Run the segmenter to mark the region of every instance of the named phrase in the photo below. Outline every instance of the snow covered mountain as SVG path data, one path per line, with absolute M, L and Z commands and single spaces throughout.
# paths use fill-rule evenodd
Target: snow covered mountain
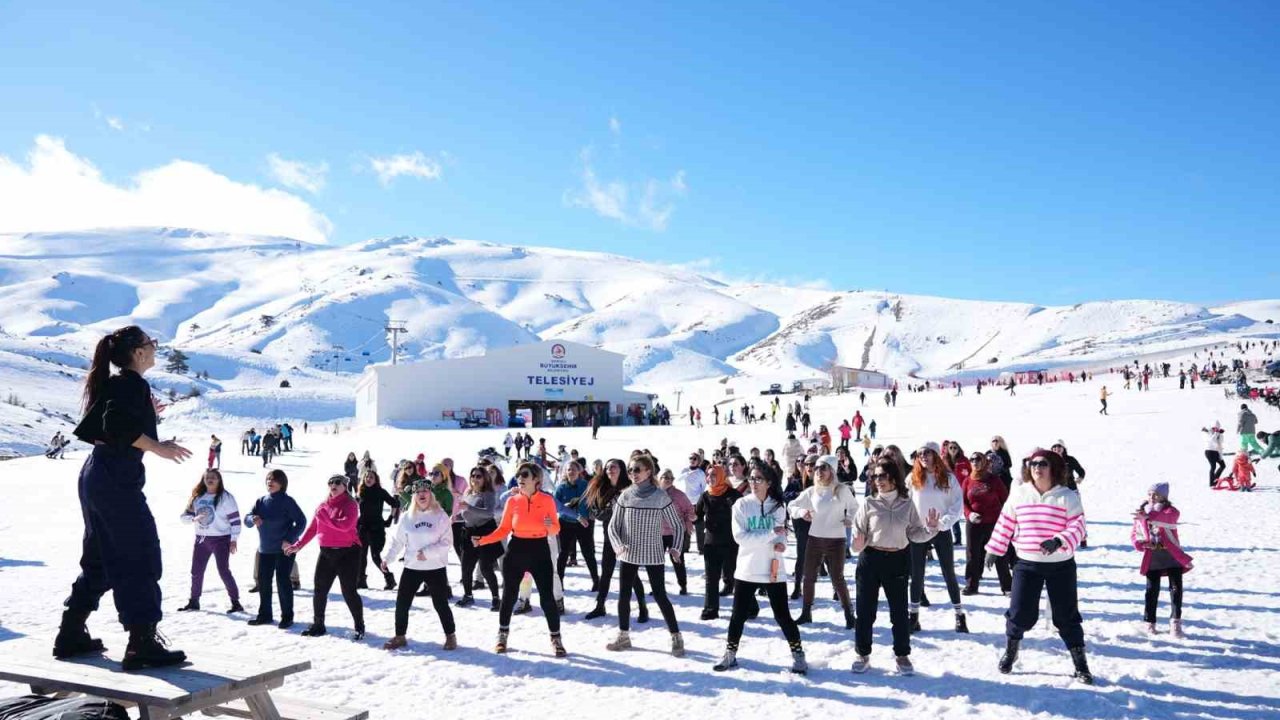
M 623 352 L 630 382 L 652 388 L 735 374 L 787 379 L 819 375 L 831 364 L 873 368 L 903 376 L 992 375 L 1015 368 L 1104 365 L 1123 358 L 1174 352 L 1230 340 L 1279 337 L 1280 300 L 1256 300 L 1215 308 L 1163 301 L 1133 300 L 1050 307 L 862 291 L 831 291 L 758 284 L 728 284 L 690 271 L 613 255 L 442 238 L 393 237 L 334 248 L 281 239 L 166 228 L 91 232 L 0 235 L 0 396 L 12 399 L 0 414 L 9 435 L 27 427 L 44 438 L 43 419 L 75 413 L 76 388 L 90 345 L 104 330 L 136 322 L 188 357 L 189 373 L 156 373 L 155 385 L 178 396 L 203 392 L 207 402 L 229 403 L 236 395 L 276 387 L 282 379 L 325 400 L 318 407 L 339 408 L 365 365 L 390 360 L 387 320 L 405 321 L 399 352 L 408 360 L 467 356 L 539 339 L 562 338 Z

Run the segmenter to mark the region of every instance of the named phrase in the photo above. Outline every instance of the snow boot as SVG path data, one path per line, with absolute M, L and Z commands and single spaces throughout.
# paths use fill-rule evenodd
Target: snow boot
M 391 638 L 383 645 L 383 649 L 389 651 L 399 649 L 407 646 L 407 639 L 403 636 L 395 636 Z
M 327 629 L 324 624 L 314 623 L 300 634 L 307 637 L 319 637 L 327 634 Z
M 283 615 L 281 621 L 276 625 L 280 629 L 287 629 L 291 628 L 294 622 L 292 615 Z
M 585 620 L 590 620 L 605 616 L 608 613 L 603 605 L 598 604 L 593 610 L 588 612 L 585 616 Z
M 456 638 L 456 634 L 451 633 L 446 635 L 445 641 L 442 646 L 442 649 L 447 651 L 456 650 L 458 646 Z
M 1186 636 L 1184 632 L 1181 619 L 1173 619 L 1171 622 L 1171 633 L 1174 638 L 1180 639 L 1184 639 Z
M 1149 635 L 1154 635 L 1158 634 L 1157 626 L 1155 622 L 1146 622 L 1145 625 L 1145 632 Z
M 685 651 L 683 640 L 681 633 L 677 632 L 671 634 L 671 655 L 678 658 L 684 657 Z
M 567 656 L 567 652 L 562 642 L 561 634 L 557 632 L 550 634 L 550 639 L 555 657 L 559 658 L 563 658 Z
M 615 639 L 606 644 L 606 649 L 612 651 L 619 651 L 631 649 L 632 645 L 630 639 L 628 631 L 619 631 Z
M 1006 648 L 998 663 L 999 672 L 1003 674 L 1010 674 L 1018 656 L 1020 644 L 1020 638 L 1006 637 Z
M 500 630 L 497 639 L 495 646 L 495 652 L 499 654 L 505 654 L 508 649 L 508 644 L 507 644 L 509 632 L 508 630 Z
M 139 624 L 129 626 L 129 640 L 122 662 L 122 666 L 126 673 L 150 667 L 163 667 L 181 664 L 187 660 L 184 652 L 167 648 L 167 641 L 159 632 L 155 624 Z
M 708 608 L 703 608 L 700 619 L 704 621 L 718 619 L 719 615 L 718 609 Z
M 389 572 L 384 573 L 385 584 L 384 590 L 389 591 L 396 589 L 397 585 L 394 575 Z
M 808 667 L 803 649 L 797 649 L 791 651 L 792 663 L 789 670 L 792 674 L 807 675 Z
M 911 612 L 909 615 L 909 632 L 912 634 L 923 631 L 919 622 L 919 612 Z
M 514 614 L 518 615 L 530 613 L 532 609 L 530 599 L 525 599 L 518 604 L 514 610 Z
M 200 602 L 196 599 L 190 599 L 186 605 L 178 609 L 178 612 L 196 611 L 200 610 Z
M 464 595 L 463 597 L 454 603 L 456 607 L 463 608 L 469 607 L 474 604 L 474 600 L 473 596 L 469 595 Z
M 956 618 L 955 631 L 958 633 L 967 634 L 970 632 L 967 625 L 966 615 L 964 613 L 956 612 Z
M 93 638 L 89 635 L 85 624 L 90 613 L 66 609 L 63 614 L 59 631 L 55 639 L 53 650 L 53 656 L 58 659 L 65 659 L 81 655 L 100 654 L 106 650 L 101 640 Z
M 856 617 L 854 609 L 852 605 L 850 605 L 843 608 L 846 629 L 854 629 L 856 625 Z
M 896 664 L 898 675 L 909 676 L 914 675 L 914 668 L 908 656 L 896 656 Z
M 713 666 L 713 670 L 719 672 L 723 672 L 731 669 L 735 669 L 739 666 L 736 660 L 736 650 L 726 649 L 720 661 Z
M 796 617 L 795 621 L 797 625 L 809 624 L 813 622 L 811 614 L 811 606 L 806 604 L 803 608 L 801 613 Z
M 1087 665 L 1086 652 L 1084 646 L 1078 646 L 1069 649 L 1075 670 L 1073 677 L 1083 684 L 1090 685 L 1094 684 L 1094 679 Z
M 852 665 L 851 671 L 856 674 L 863 674 L 869 669 L 870 661 L 870 655 L 858 655 Z
M 229 614 L 244 613 L 245 610 L 238 600 L 232 602 L 231 607 L 226 611 L 228 615 Z

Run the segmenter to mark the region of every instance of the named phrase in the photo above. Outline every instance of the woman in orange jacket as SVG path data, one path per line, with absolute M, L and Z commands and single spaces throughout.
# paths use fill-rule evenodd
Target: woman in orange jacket
M 531 574 L 536 585 L 556 657 L 567 656 L 560 635 L 560 619 L 555 600 L 553 579 L 555 560 L 551 555 L 548 536 L 560 534 L 558 513 L 553 497 L 541 491 L 542 469 L 531 462 L 520 463 L 517 472 L 518 493 L 510 497 L 504 509 L 501 522 L 496 530 L 482 537 L 472 537 L 472 543 L 478 546 L 496 543 L 510 536 L 503 565 L 503 593 L 499 613 L 500 626 L 495 652 L 506 653 L 510 621 L 517 598 L 521 580 L 526 572 Z

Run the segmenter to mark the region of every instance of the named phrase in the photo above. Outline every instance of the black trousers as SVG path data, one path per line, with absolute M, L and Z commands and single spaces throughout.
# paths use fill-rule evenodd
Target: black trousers
M 599 578 L 594 546 L 594 524 L 590 523 L 585 527 L 575 520 L 561 518 L 560 528 L 559 555 L 557 559 L 557 573 L 563 582 L 566 565 L 575 547 L 580 548 L 582 557 L 588 568 L 593 584 L 598 584 Z
M 461 557 L 462 579 L 464 596 L 471 596 L 474 585 L 474 575 L 477 564 L 493 599 L 499 598 L 499 586 L 495 571 L 496 559 L 501 556 L 501 543 L 483 546 L 475 546 L 470 542 L 470 537 L 481 537 L 496 529 L 496 523 L 492 521 L 484 525 L 473 528 L 464 528 L 463 552 Z M 444 579 L 447 588 L 447 574 Z
M 911 569 L 910 588 L 910 601 L 913 607 L 919 605 L 923 590 L 927 548 L 933 547 L 945 581 L 950 600 L 956 607 L 962 603 L 954 567 L 954 550 L 952 534 L 946 530 L 941 530 L 927 542 L 910 544 Z
M 705 521 L 701 516 L 695 519 L 694 527 L 695 531 L 694 538 L 695 545 L 699 554 L 703 554 L 704 550 L 704 543 Z
M 509 541 L 503 566 L 503 588 L 499 619 L 501 629 L 509 629 L 510 621 L 519 592 L 519 585 L 526 571 L 531 574 L 537 589 L 540 603 L 550 632 L 558 633 L 560 629 L 560 619 L 554 595 L 553 574 L 555 570 L 546 538 L 528 538 L 512 537 Z
M 379 524 L 375 526 L 359 526 L 358 531 L 359 539 L 362 545 L 361 549 L 359 567 L 359 576 L 362 582 L 366 581 L 367 563 L 371 561 L 381 574 L 379 564 L 386 541 L 385 527 Z M 391 573 L 385 573 L 388 577 Z
M 293 618 L 293 591 L 290 576 L 295 565 L 294 558 L 279 552 L 269 553 L 258 552 L 257 559 L 260 578 L 258 582 L 259 603 L 258 618 L 272 619 L 272 579 L 274 575 L 276 589 L 279 591 L 279 600 L 282 620 Z
M 665 564 L 646 565 L 642 566 L 624 562 L 620 566 L 619 574 L 621 586 L 635 585 L 638 580 L 639 569 L 643 567 L 648 575 L 654 600 L 659 608 L 669 631 L 673 633 L 680 631 L 672 604 L 665 590 Z M 618 597 L 617 608 L 620 630 L 628 631 L 630 626 L 631 593 L 621 592 Z
M 363 607 L 362 600 L 357 590 L 357 577 L 361 568 L 364 552 L 360 545 L 340 548 L 321 547 L 314 574 L 315 587 L 313 598 L 314 623 L 324 627 L 328 594 L 336 577 L 338 579 L 344 600 L 351 614 L 356 630 L 362 632 L 364 628 Z
M 682 554 L 682 560 L 678 563 L 673 562 L 673 569 L 677 580 L 678 586 L 682 592 L 687 590 L 687 570 L 683 556 L 688 554 L 689 546 L 689 535 L 687 532 L 684 536 L 681 550 Z M 670 535 L 663 535 L 663 549 L 670 550 L 673 546 L 674 536 Z
M 403 569 L 397 591 L 395 611 L 395 636 L 404 636 L 407 631 L 409 614 L 415 595 L 424 584 L 431 598 L 435 610 L 440 620 L 443 631 L 447 635 L 455 633 L 455 625 L 449 602 L 449 585 L 443 568 L 431 570 L 415 570 L 407 568 Z
M 911 563 L 910 551 L 905 548 L 892 553 L 867 547 L 860 553 L 855 574 L 856 595 L 855 648 L 858 655 L 869 655 L 872 648 L 873 629 L 878 610 L 881 589 L 888 603 L 895 656 L 906 656 L 910 654 L 910 630 L 908 614 L 907 589 Z
M 809 532 L 812 522 L 801 519 L 793 519 L 792 523 L 796 541 L 796 548 L 795 575 L 794 579 L 796 591 L 801 588 L 803 577 L 802 571 L 804 567 L 807 548 Z
M 738 549 L 737 545 L 706 545 L 703 550 L 705 587 L 704 592 L 704 608 L 719 610 L 719 593 L 722 582 L 726 587 L 732 582 L 736 566 L 736 558 Z
M 977 590 L 984 573 L 986 556 L 985 545 L 989 540 L 996 523 L 986 524 L 976 524 L 966 521 L 968 527 L 969 543 L 966 547 L 966 566 L 965 570 L 966 586 L 972 590 Z M 1008 559 L 1001 555 L 996 561 L 996 570 L 1002 592 L 1010 592 L 1012 581 Z
M 597 606 L 604 607 L 607 598 L 612 577 L 617 561 L 616 554 L 606 533 L 604 539 L 604 546 L 600 569 L 600 577 L 597 587 Z M 638 575 L 636 575 L 630 589 L 634 594 L 639 606 L 643 607 L 645 605 L 643 584 Z M 620 595 L 628 590 L 628 586 L 620 581 Z
M 160 581 L 162 573 L 160 546 L 155 522 L 143 493 L 145 469 L 142 463 L 142 452 L 132 448 L 117 452 L 97 445 L 83 465 L 79 476 L 78 491 L 84 526 L 80 564 L 81 572 L 73 584 L 66 605 L 69 609 L 86 613 L 96 611 L 102 596 L 108 591 L 112 592 L 120 621 L 125 625 L 158 623 L 162 615 Z
M 1154 570 L 1146 574 L 1146 582 L 1144 616 L 1144 620 L 1149 623 L 1156 623 L 1156 614 L 1161 582 L 1161 577 L 1167 576 L 1170 590 L 1172 613 L 1171 618 L 1177 620 L 1181 618 L 1183 591 L 1183 569 Z
M 1036 562 L 1023 559 L 1018 561 L 1014 568 L 1010 609 L 1006 613 L 1006 634 L 1012 638 L 1020 638 L 1037 623 L 1039 612 L 1039 602 L 1042 589 L 1047 588 L 1052 614 L 1052 620 L 1067 648 L 1084 647 L 1082 619 L 1078 609 L 1075 560 L 1073 558 L 1062 562 Z
M 1217 482 L 1227 466 L 1223 460 L 1220 452 L 1212 450 L 1205 450 L 1205 456 L 1209 464 L 1209 478 L 1211 487 Z
M 728 631 L 727 645 L 731 648 L 737 648 L 748 616 L 758 613 L 759 605 L 755 597 L 757 590 L 765 588 L 775 620 L 788 642 L 797 647 L 801 641 L 799 629 L 789 611 L 787 587 L 786 582 L 768 583 L 756 583 L 735 579 L 732 611 Z

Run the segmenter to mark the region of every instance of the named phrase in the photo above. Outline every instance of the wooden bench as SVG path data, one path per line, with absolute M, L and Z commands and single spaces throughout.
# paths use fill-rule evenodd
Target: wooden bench
M 311 661 L 284 662 L 247 657 L 230 657 L 196 651 L 183 666 L 126 673 L 120 669 L 119 658 L 106 655 L 59 661 L 49 655 L 47 646 L 21 641 L 0 642 L 0 679 L 26 684 L 39 694 L 81 694 L 104 698 L 138 708 L 141 720 L 167 720 L 197 714 L 212 715 L 223 714 L 260 720 L 362 720 L 369 716 L 366 712 L 271 696 L 271 691 L 281 686 L 288 675 L 309 669 Z

